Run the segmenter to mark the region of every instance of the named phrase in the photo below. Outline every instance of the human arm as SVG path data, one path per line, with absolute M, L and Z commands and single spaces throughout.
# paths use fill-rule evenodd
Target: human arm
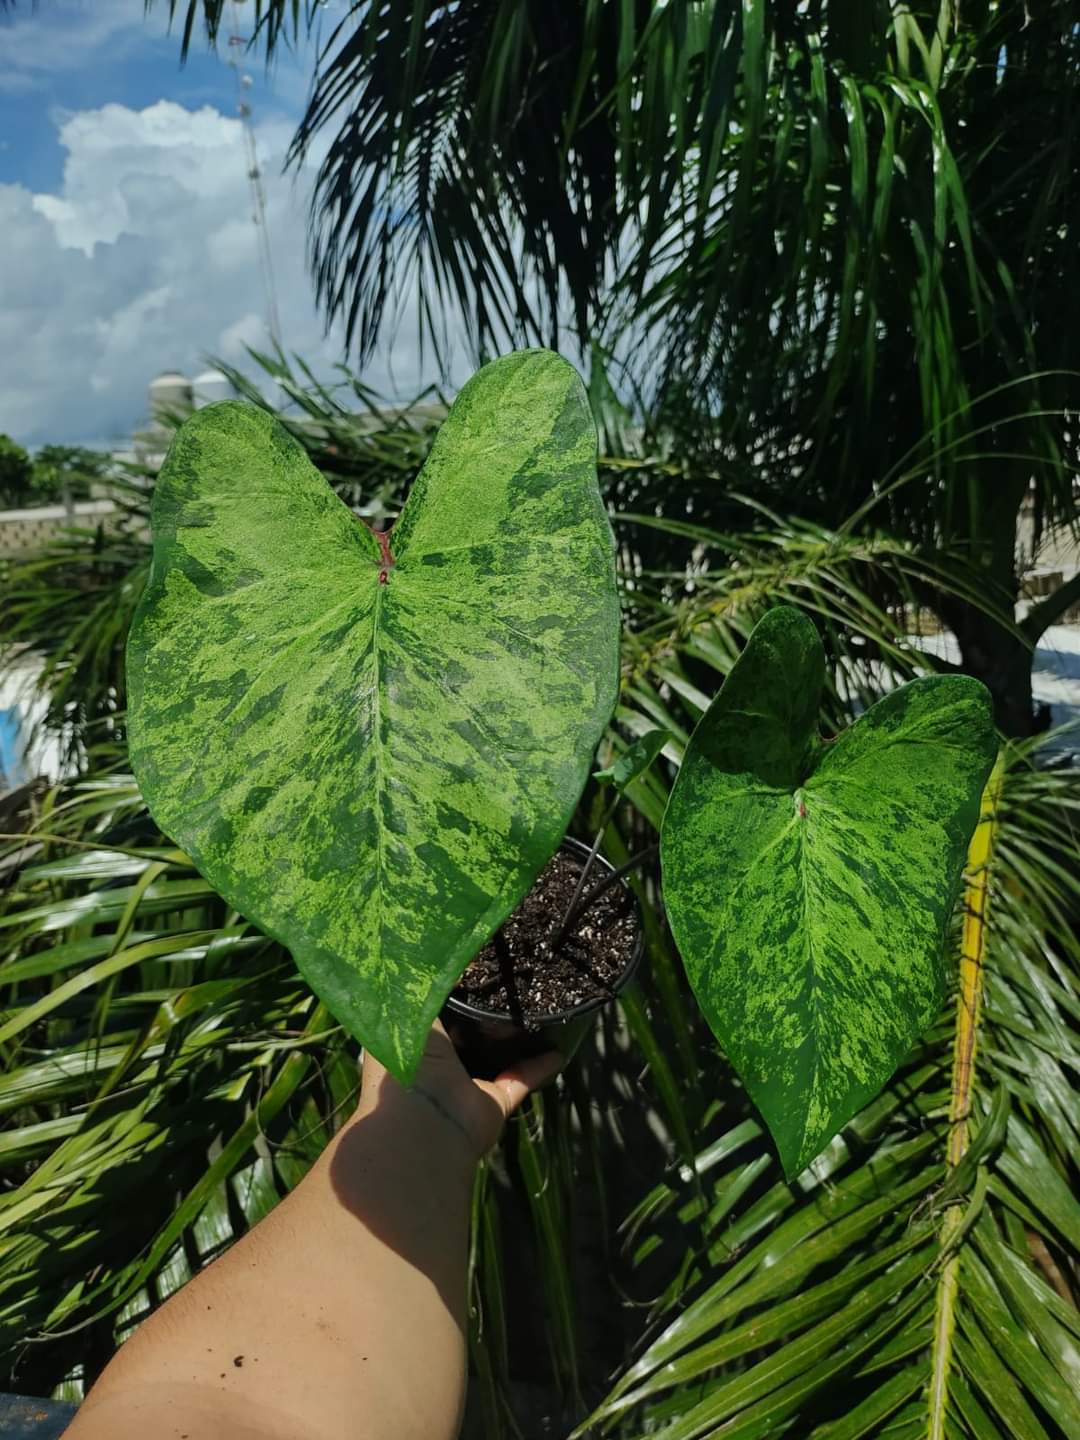
M 365 1061 L 359 1109 L 297 1188 L 260 1224 L 146 1321 L 106 1368 L 66 1435 L 72 1440 L 323 1440 L 450 1440 L 458 1433 L 465 1393 L 467 1244 L 472 1187 L 478 1160 L 495 1143 L 508 1114 L 559 1068 L 560 1058 L 548 1055 L 525 1061 L 492 1082 L 473 1081 L 465 1073 L 444 1032 L 435 1027 L 415 1086 L 406 1091 L 370 1056 Z

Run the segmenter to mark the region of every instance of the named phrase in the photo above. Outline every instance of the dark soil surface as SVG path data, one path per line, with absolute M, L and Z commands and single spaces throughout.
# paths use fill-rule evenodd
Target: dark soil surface
M 569 907 L 583 862 L 564 852 L 556 854 L 525 899 L 496 936 L 469 965 L 452 994 L 477 1008 L 511 1017 L 520 1024 L 534 1029 L 551 1015 L 594 998 L 608 998 L 631 957 L 640 931 L 633 900 L 624 883 L 618 882 L 605 891 L 572 927 L 555 953 L 551 943 Z M 595 862 L 586 883 L 585 894 L 598 886 L 609 873 L 605 867 Z

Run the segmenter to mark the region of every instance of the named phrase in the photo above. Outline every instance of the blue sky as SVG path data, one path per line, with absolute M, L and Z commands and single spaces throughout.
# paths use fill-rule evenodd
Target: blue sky
M 230 48 L 210 54 L 200 36 L 184 68 L 179 67 L 180 36 L 167 30 L 167 0 L 158 0 L 146 20 L 142 0 L 22 0 L 0 17 L 0 230 L 6 247 L 0 270 L 0 428 L 25 444 L 119 442 L 144 418 L 146 385 L 161 369 L 177 365 L 192 374 L 209 353 L 242 362 L 245 344 L 266 344 L 266 303 L 256 244 Z M 312 168 L 284 177 L 281 162 L 307 95 L 317 53 L 314 41 L 302 40 L 293 53 L 283 52 L 270 73 L 255 54 L 245 58 L 255 130 L 266 187 L 270 234 L 284 342 L 326 372 L 343 355 L 340 335 L 325 336 L 303 257 Z M 364 373 L 368 381 L 389 394 L 409 395 L 434 376 L 423 374 L 408 324 Z M 328 0 L 323 26 L 344 8 L 344 0 Z M 254 7 L 239 3 L 240 17 Z
M 65 111 L 92 110 L 113 100 L 138 110 L 165 97 L 192 108 L 210 104 L 230 114 L 235 104 L 234 74 L 224 62 L 228 49 L 217 55 L 198 43 L 182 69 L 177 33 L 169 33 L 167 0 L 158 0 L 158 14 L 143 18 L 141 0 L 39 0 L 36 12 L 28 0 L 22 0 L 18 9 L 0 15 L 0 135 L 7 137 L 0 152 L 0 182 L 20 183 L 36 191 L 58 191 L 62 182 L 65 153 L 59 141 L 57 117 Z M 251 65 L 258 103 L 293 116 L 308 72 L 299 57 L 288 56 L 270 77 L 258 62 Z

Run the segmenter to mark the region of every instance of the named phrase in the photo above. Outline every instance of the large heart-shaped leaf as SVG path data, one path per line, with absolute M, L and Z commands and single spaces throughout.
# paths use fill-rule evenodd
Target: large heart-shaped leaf
M 596 484 L 596 432 L 579 376 L 553 353 L 527 350 L 496 360 L 462 388 L 392 533 L 380 538 L 351 514 L 279 423 L 259 409 L 230 401 L 201 410 L 179 430 L 153 499 L 154 567 L 128 643 L 131 759 L 147 802 L 162 827 L 238 911 L 289 947 L 301 971 L 337 1017 L 400 1078 L 413 1075 L 431 1022 L 464 967 L 521 899 L 563 836 L 617 694 L 619 621 L 611 530 Z
M 936 676 L 919 679 L 892 692 L 831 743 L 819 740 L 817 723 L 826 658 L 814 625 L 796 610 L 781 606 L 765 615 L 691 738 L 664 818 L 661 849 L 665 900 L 671 926 L 704 1014 L 769 1125 L 789 1177 L 804 1167 L 850 1116 L 878 1092 L 941 1006 L 944 982 L 943 945 L 982 791 L 995 758 L 996 744 L 988 692 L 973 678 Z

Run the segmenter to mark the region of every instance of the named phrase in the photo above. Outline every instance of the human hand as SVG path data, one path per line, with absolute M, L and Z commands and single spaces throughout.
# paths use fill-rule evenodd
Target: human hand
M 422 1105 L 426 1119 L 435 1114 L 452 1134 L 474 1164 L 496 1145 L 506 1121 L 528 1095 L 555 1077 L 566 1063 L 566 1057 L 554 1050 L 518 1061 L 491 1081 L 469 1077 L 440 1021 L 436 1021 L 429 1035 L 426 1049 L 413 1087 L 401 1087 L 373 1056 L 365 1052 L 362 1070 L 362 1092 L 358 1114 L 372 1113 L 377 1108 L 392 1107 L 404 1117 Z

